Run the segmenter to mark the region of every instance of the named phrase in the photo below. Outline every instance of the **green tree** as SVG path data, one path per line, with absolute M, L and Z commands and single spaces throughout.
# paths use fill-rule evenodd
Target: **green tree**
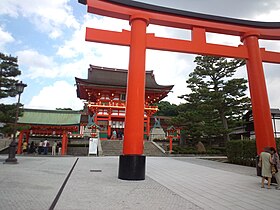
M 177 105 L 175 104 L 170 104 L 170 102 L 166 101 L 162 101 L 154 105 L 158 106 L 159 111 L 155 114 L 158 116 L 174 116 L 178 115 Z
M 15 89 L 15 85 L 18 81 L 14 79 L 17 76 L 21 74 L 21 71 L 18 69 L 17 58 L 10 55 L 9 56 L 2 53 L 0 53 L 0 99 L 8 97 L 13 97 L 17 94 Z
M 15 97 L 17 93 L 15 88 L 15 84 L 19 81 L 14 78 L 22 73 L 19 69 L 17 62 L 18 62 L 17 57 L 14 57 L 10 55 L 6 55 L 2 53 L 0 53 L 0 99 L 10 97 Z M 8 105 L 4 104 L 0 104 L 0 122 L 5 123 L 7 125 L 2 128 L 0 128 L 2 133 L 3 132 L 11 132 L 10 123 L 14 123 L 15 120 L 16 104 Z
M 197 56 L 194 61 L 197 65 L 193 72 L 189 74 L 189 79 L 186 81 L 191 91 L 191 93 L 179 97 L 186 100 L 186 103 L 179 107 L 179 116 L 173 120 L 178 124 L 182 124 L 189 130 L 190 134 L 196 138 L 216 136 L 222 135 L 225 140 L 229 140 L 229 134 L 232 128 L 238 125 L 240 122 L 244 112 L 250 108 L 250 99 L 246 96 L 245 92 L 247 89 L 247 81 L 243 78 L 232 78 L 237 69 L 245 64 L 244 60 L 221 58 L 223 57 L 201 56 Z

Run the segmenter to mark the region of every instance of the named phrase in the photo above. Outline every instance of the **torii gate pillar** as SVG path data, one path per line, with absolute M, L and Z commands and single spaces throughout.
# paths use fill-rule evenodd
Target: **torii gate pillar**
M 119 163 L 119 171 L 118 178 L 126 180 L 145 180 L 145 163 L 146 157 L 143 155 L 144 117 L 145 89 L 145 71 L 146 49 L 146 30 L 149 19 L 144 16 L 138 15 L 136 16 L 131 16 L 130 20 L 131 30 L 131 38 L 129 64 L 128 73 L 126 99 L 126 110 L 125 125 L 123 147 L 123 155 L 120 156 Z
M 257 153 L 259 154 L 266 147 L 272 147 L 276 148 L 276 145 L 273 134 L 273 130 L 271 120 L 271 116 L 269 103 L 266 86 L 261 54 L 258 41 L 259 34 L 255 33 L 247 33 L 240 39 L 244 43 L 248 50 L 248 58 L 246 61 L 249 85 L 252 107 L 254 122 L 254 127 L 255 133 L 257 140 L 256 139 Z

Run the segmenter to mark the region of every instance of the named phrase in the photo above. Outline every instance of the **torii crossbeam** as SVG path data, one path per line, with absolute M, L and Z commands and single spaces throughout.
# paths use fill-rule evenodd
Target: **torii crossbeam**
M 162 50 L 185 53 L 189 53 L 246 59 L 249 84 L 254 120 L 254 124 L 256 137 L 257 151 L 259 153 L 267 146 L 276 146 L 273 131 L 270 109 L 264 75 L 262 62 L 276 63 L 280 63 L 280 53 L 259 48 L 258 39 L 275 40 L 280 40 L 280 22 L 264 22 L 250 21 L 196 13 L 173 9 L 127 0 L 79 0 L 80 3 L 87 4 L 88 12 L 100 15 L 121 19 L 128 20 L 131 26 L 131 31 L 116 32 L 98 29 L 86 28 L 86 40 L 96 42 L 126 46 L 130 46 L 130 53 L 128 73 L 125 127 L 123 150 L 123 155 L 120 156 L 119 165 L 119 173 L 118 178 L 126 180 L 141 180 L 145 179 L 145 156 L 143 156 L 143 139 L 145 70 L 146 49 L 151 49 Z M 153 24 L 191 30 L 192 34 L 191 40 L 185 40 L 157 37 L 153 34 L 147 34 L 146 31 L 148 24 Z M 244 44 L 237 47 L 206 43 L 206 32 L 238 36 Z

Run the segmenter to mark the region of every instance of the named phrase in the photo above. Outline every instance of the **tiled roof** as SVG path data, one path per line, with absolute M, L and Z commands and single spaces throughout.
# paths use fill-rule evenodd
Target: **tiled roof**
M 102 67 L 91 65 L 88 71 L 88 79 L 85 79 L 75 78 L 77 84 L 81 83 L 95 85 L 100 86 L 119 87 L 126 87 L 127 83 L 127 75 L 128 71 L 123 69 L 118 69 Z M 162 86 L 164 85 L 158 85 L 155 80 L 154 76 L 153 71 L 146 71 L 146 86 L 145 84 L 146 89 L 172 90 L 170 89 L 172 89 L 174 85 Z
M 80 124 L 80 121 L 81 115 L 79 111 L 63 110 L 50 110 L 30 109 L 24 109 L 23 116 L 19 118 L 18 123 L 21 124 L 26 124 L 47 125 L 75 125 Z

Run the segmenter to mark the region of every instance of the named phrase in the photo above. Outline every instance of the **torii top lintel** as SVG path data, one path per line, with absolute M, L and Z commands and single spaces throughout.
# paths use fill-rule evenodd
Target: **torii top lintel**
M 248 34 L 255 34 L 259 39 L 276 40 L 280 40 L 280 22 L 264 22 L 252 21 L 209 15 L 174 9 L 128 0 L 78 0 L 80 3 L 88 5 L 88 12 L 96 14 L 120 19 L 129 20 L 134 15 L 140 14 L 148 19 L 149 23 L 159 25 L 177 28 L 187 29 L 192 31 L 192 41 L 167 38 L 157 37 L 153 34 L 147 34 L 147 48 L 151 49 L 172 51 L 177 52 L 191 53 L 240 58 L 248 58 L 247 49 L 242 45 L 236 47 L 214 44 L 206 43 L 206 32 L 238 36 L 242 38 Z M 128 46 L 130 45 L 130 31 L 115 32 L 98 29 L 87 28 L 86 35 L 86 40 L 90 41 Z M 265 62 L 280 63 L 280 53 L 268 51 L 261 49 L 262 60 Z

